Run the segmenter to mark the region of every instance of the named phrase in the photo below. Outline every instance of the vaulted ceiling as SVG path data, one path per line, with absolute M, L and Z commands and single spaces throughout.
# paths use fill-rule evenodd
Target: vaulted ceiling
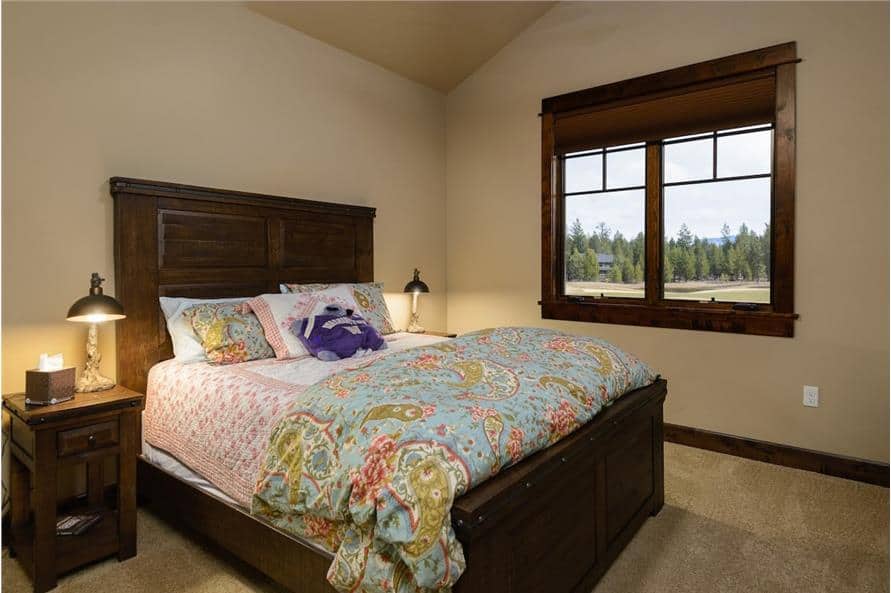
M 448 92 L 498 52 L 505 45 L 553 6 L 556 2 L 483 2 L 469 1 L 447 2 L 427 1 L 363 2 L 276 2 L 250 2 L 246 5 L 252 10 L 322 41 L 386 68 L 405 77 L 443 92 Z

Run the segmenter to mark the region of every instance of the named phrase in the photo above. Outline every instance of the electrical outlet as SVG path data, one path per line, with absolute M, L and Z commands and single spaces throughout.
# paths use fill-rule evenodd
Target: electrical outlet
M 803 391 L 803 405 L 810 407 L 819 407 L 819 389 L 817 386 L 813 386 L 805 385 Z

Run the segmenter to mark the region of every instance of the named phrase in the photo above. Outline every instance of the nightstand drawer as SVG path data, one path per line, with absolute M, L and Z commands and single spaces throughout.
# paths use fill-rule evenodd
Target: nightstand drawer
M 114 420 L 80 427 L 64 431 L 60 431 L 57 435 L 57 450 L 59 456 L 71 455 L 118 444 L 119 440 L 118 421 Z

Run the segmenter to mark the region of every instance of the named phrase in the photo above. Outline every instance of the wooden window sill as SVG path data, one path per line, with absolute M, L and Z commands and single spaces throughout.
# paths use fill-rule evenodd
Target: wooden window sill
M 781 337 L 794 337 L 794 322 L 799 314 L 767 311 L 740 311 L 710 306 L 697 307 L 686 303 L 682 306 L 658 305 L 639 303 L 598 301 L 576 302 L 565 300 L 541 301 L 542 319 L 549 319 L 603 323 L 748 334 Z

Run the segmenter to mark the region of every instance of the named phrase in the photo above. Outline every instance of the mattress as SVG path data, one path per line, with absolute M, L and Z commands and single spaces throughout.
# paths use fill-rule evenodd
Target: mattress
M 211 496 L 228 504 L 238 505 L 237 501 L 228 496 L 208 480 L 192 470 L 171 455 L 143 441 L 142 448 L 142 456 L 145 461 L 182 481 Z
M 361 368 L 382 357 L 411 348 L 433 344 L 446 338 L 401 332 L 386 336 L 388 349 L 335 362 L 324 362 L 308 356 L 290 360 L 269 359 L 219 367 L 206 363 L 182 363 L 172 359 L 155 365 L 149 374 L 143 423 L 144 458 L 149 462 L 219 499 L 249 509 L 261 459 L 267 449 L 269 434 L 288 405 L 309 387 L 341 371 Z

